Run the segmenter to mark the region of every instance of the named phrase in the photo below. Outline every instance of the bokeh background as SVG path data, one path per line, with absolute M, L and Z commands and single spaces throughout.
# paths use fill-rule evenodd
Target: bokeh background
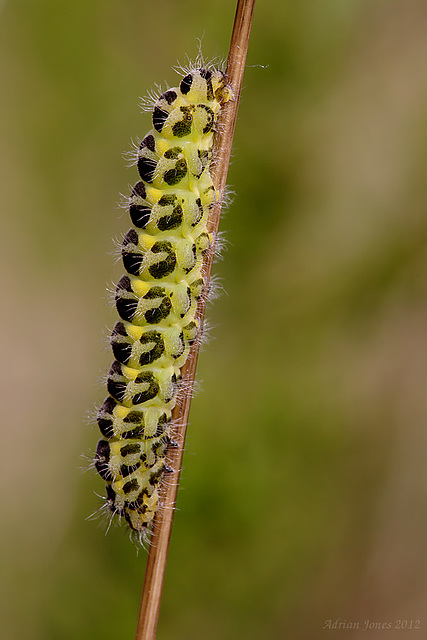
M 221 223 L 230 247 L 215 268 L 227 293 L 208 310 L 214 340 L 201 353 L 198 374 L 201 390 L 194 399 L 158 633 L 159 640 L 363 639 L 426 638 L 427 556 L 427 443 L 425 391 L 427 374 L 426 219 L 427 121 L 427 5 L 424 0 L 260 0 L 256 9 L 229 179 L 236 198 Z M 111 362 L 106 336 L 116 317 L 105 290 L 123 271 L 113 257 L 114 243 L 129 227 L 128 215 L 115 204 L 136 180 L 136 167 L 128 168 L 122 154 L 150 128 L 149 115 L 139 113 L 138 100 L 157 83 L 175 85 L 174 64 L 196 56 L 200 38 L 205 57 L 226 56 L 234 12 L 233 1 L 1 0 L 0 7 L 1 256 L 2 288 L 1 458 L 2 524 L 0 547 L 2 570 L 1 637 L 7 640 L 113 640 L 133 638 L 146 552 L 137 553 L 123 528 L 85 519 L 98 508 L 103 483 L 80 456 L 94 449 L 99 431 L 86 418 L 105 397 L 101 379 Z M 366 621 L 392 624 L 392 629 L 362 631 Z M 394 629 L 397 620 L 407 621 L 407 630 Z M 329 629 L 338 620 L 348 628 Z

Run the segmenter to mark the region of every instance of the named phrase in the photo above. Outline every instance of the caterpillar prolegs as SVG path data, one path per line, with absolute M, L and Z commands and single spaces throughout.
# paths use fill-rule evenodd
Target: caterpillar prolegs
M 168 89 L 155 102 L 152 114 L 152 129 L 142 140 L 137 153 L 137 166 L 140 178 L 133 188 L 129 200 L 129 212 L 133 225 L 124 237 L 121 252 L 126 274 L 118 282 L 115 293 L 115 303 L 120 319 L 114 326 L 110 340 L 115 360 L 108 374 L 107 387 L 109 395 L 98 412 L 97 421 L 103 437 L 96 446 L 95 467 L 106 483 L 106 504 L 111 511 L 125 518 L 131 529 L 142 535 L 152 521 L 159 504 L 159 487 L 168 468 L 165 456 L 171 443 L 171 413 L 177 401 L 182 368 L 187 359 L 191 345 L 198 335 L 199 325 L 195 315 L 198 300 L 204 293 L 203 254 L 211 247 L 212 239 L 206 228 L 209 210 L 218 198 L 210 174 L 214 134 L 221 105 L 230 99 L 231 91 L 222 72 L 205 68 L 189 70 L 178 87 Z

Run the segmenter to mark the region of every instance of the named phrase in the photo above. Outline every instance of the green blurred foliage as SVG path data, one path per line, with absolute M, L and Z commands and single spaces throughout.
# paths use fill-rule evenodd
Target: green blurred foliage
M 213 338 L 200 355 L 198 375 L 202 388 L 194 398 L 158 633 L 160 640 L 319 639 L 332 634 L 323 628 L 327 619 L 355 621 L 421 618 L 427 591 L 426 522 L 426 239 L 427 6 L 423 0 L 286 0 L 257 4 L 229 177 L 234 200 L 222 221 L 229 247 L 215 269 L 227 292 L 208 312 Z M 123 528 L 86 519 L 98 506 L 103 482 L 93 473 L 80 473 L 88 464 L 79 454 L 93 450 L 99 435 L 85 415 L 104 398 L 101 378 L 112 360 L 105 339 L 115 317 L 103 290 L 120 276 L 121 266 L 112 260 L 113 243 L 130 225 L 116 204 L 137 176 L 122 158 L 131 138 L 142 137 L 150 125 L 148 115 L 139 113 L 138 99 L 157 83 L 175 84 L 174 64 L 196 56 L 200 39 L 205 57 L 225 57 L 235 8 L 227 0 L 181 2 L 4 0 L 0 4 L 1 203 L 3 288 L 2 368 L 2 449 L 3 525 L 0 540 L 3 581 L 0 609 L 4 640 L 108 639 L 133 638 L 146 553 L 136 551 Z M 340 630 L 340 638 L 376 638 L 375 633 Z M 425 637 L 425 630 L 400 632 L 398 637 Z

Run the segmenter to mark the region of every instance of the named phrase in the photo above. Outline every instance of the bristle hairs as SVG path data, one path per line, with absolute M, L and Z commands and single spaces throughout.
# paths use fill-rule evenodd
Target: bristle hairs
M 128 204 L 133 227 L 126 233 L 120 250 L 126 273 L 119 281 L 115 290 L 115 303 L 120 319 L 113 328 L 110 341 L 115 359 L 107 377 L 108 396 L 96 416 L 103 438 L 98 442 L 94 465 L 106 483 L 106 508 L 124 519 L 141 540 L 144 536 L 159 506 L 159 489 L 164 477 L 170 470 L 167 461 L 168 447 L 173 446 L 171 416 L 179 393 L 186 393 L 181 384 L 181 370 L 187 359 L 191 345 L 200 334 L 196 311 L 198 300 L 207 294 L 203 266 L 203 255 L 212 245 L 213 239 L 207 228 L 208 213 L 218 197 L 210 175 L 213 141 L 221 105 L 233 97 L 224 73 L 211 65 L 202 65 L 200 58 L 194 66 L 185 69 L 179 86 L 165 91 L 151 103 L 153 127 L 138 146 L 136 162 L 140 178 L 132 189 Z

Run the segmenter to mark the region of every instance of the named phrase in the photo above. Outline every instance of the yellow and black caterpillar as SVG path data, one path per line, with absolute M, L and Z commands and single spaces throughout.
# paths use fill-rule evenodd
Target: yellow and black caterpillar
M 190 70 L 177 87 L 165 91 L 154 104 L 152 119 L 153 128 L 142 140 L 137 153 L 137 165 L 140 179 L 133 188 L 129 201 L 129 211 L 133 226 L 124 237 L 121 252 L 126 274 L 118 282 L 115 293 L 115 303 L 120 319 L 113 328 L 110 340 L 115 359 L 107 377 L 108 396 L 97 413 L 97 421 L 103 437 L 96 446 L 95 467 L 106 483 L 106 504 L 112 512 L 124 517 L 131 528 L 141 536 L 150 524 L 159 505 L 159 486 L 168 468 L 165 457 L 171 442 L 171 412 L 177 401 L 182 367 L 187 359 L 190 347 L 200 331 L 195 314 L 198 300 L 204 294 L 203 256 L 213 241 L 206 228 L 209 210 L 218 197 L 209 172 L 215 128 L 221 105 L 230 99 L 231 93 L 223 73 L 215 69 L 199 68 Z

